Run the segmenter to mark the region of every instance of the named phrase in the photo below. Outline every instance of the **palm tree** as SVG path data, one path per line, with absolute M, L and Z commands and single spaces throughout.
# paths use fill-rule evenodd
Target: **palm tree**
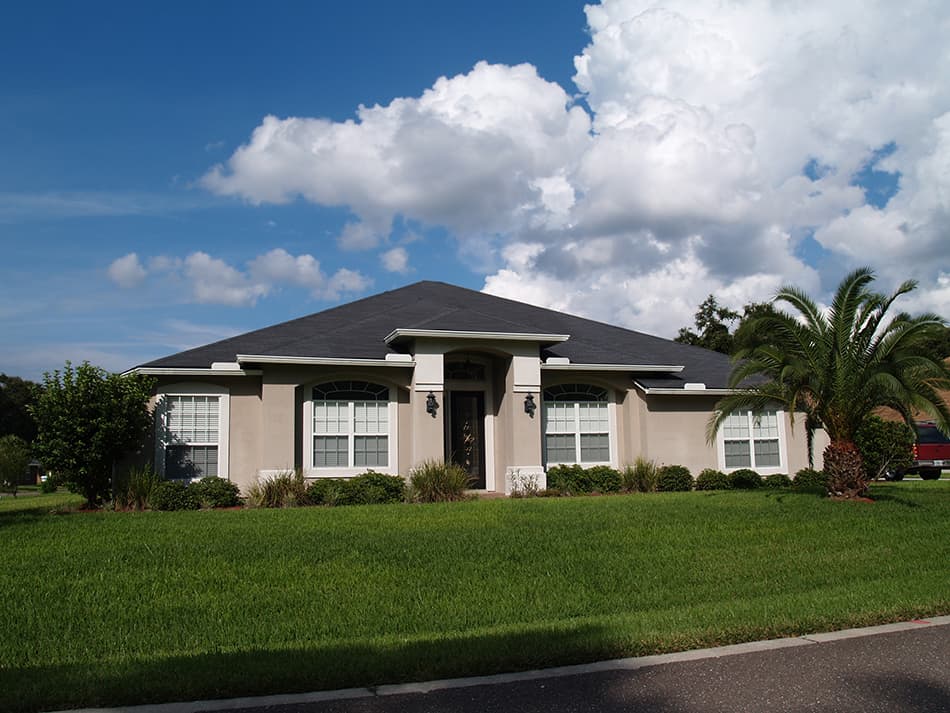
M 815 431 L 822 427 L 831 441 L 823 453 L 830 494 L 853 498 L 866 492 L 867 481 L 853 437 L 865 419 L 878 407 L 892 407 L 912 426 L 912 413 L 924 411 L 934 417 L 940 430 L 950 434 L 950 410 L 938 390 L 950 388 L 950 368 L 932 348 L 933 340 L 947 326 L 942 318 L 934 314 L 887 316 L 896 299 L 916 288 L 916 281 L 906 281 L 891 295 L 877 294 L 868 288 L 875 278 L 871 268 L 861 268 L 848 275 L 839 285 L 830 308 L 824 312 L 800 288 L 784 287 L 772 302 L 786 304 L 799 313 L 796 317 L 777 310 L 763 315 L 750 324 L 751 336 L 746 346 L 734 355 L 735 365 L 728 385 L 737 391 L 721 400 L 710 420 L 707 434 L 711 442 L 727 416 L 732 412 L 781 404 L 794 419 L 796 414 L 803 414 L 810 462 Z

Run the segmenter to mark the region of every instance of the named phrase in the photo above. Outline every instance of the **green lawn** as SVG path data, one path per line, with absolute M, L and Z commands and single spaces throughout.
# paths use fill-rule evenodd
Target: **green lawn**
M 0 711 L 21 711 L 297 691 L 485 673 L 664 651 L 950 613 L 950 488 L 945 481 L 874 485 L 874 504 L 834 502 L 812 495 L 777 492 L 684 493 L 565 499 L 498 500 L 450 504 L 170 513 L 48 514 L 77 499 L 61 494 L 0 501 Z

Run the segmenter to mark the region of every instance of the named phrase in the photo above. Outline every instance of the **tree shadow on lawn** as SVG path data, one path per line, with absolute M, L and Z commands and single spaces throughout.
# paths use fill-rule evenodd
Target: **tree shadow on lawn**
M 310 647 L 213 653 L 142 660 L 112 661 L 41 666 L 0 666 L 0 710 L 19 713 L 87 706 L 112 706 L 326 690 L 522 670 L 632 655 L 630 650 L 604 644 L 611 640 L 609 627 L 601 625 L 579 625 L 566 630 L 539 630 L 476 635 L 418 641 L 357 644 L 353 642 Z

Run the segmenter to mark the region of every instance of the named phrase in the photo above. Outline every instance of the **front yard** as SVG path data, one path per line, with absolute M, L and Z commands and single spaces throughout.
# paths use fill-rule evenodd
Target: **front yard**
M 495 500 L 449 504 L 158 513 L 47 514 L 50 507 L 76 501 L 61 494 L 0 501 L 0 633 L 0 709 L 10 712 L 311 690 L 485 673 L 650 653 L 949 613 L 950 489 L 946 482 L 874 484 L 875 503 L 834 502 L 816 496 L 783 491 L 680 493 L 561 499 Z

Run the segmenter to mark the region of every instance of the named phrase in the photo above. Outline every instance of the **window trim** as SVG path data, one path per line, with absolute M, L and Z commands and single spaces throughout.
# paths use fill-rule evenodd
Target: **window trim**
M 379 379 L 354 377 L 336 377 L 317 380 L 305 386 L 303 406 L 303 468 L 305 477 L 311 478 L 326 477 L 348 477 L 355 476 L 370 470 L 387 474 L 398 474 L 398 405 L 395 387 Z M 388 465 L 384 467 L 380 466 L 322 466 L 318 467 L 314 465 L 314 436 L 330 434 L 316 434 L 314 430 L 314 408 L 313 389 L 321 384 L 330 383 L 335 381 L 363 381 L 386 388 L 388 393 L 387 405 L 388 427 L 387 437 L 388 441 Z M 351 407 L 356 399 L 352 399 L 347 402 L 350 406 L 350 433 L 333 435 L 346 435 L 348 439 L 348 457 L 352 463 L 356 434 L 353 430 L 354 414 Z M 384 435 L 378 433 L 364 435 Z
M 168 397 L 189 396 L 218 397 L 218 438 L 217 442 L 218 454 L 218 477 L 226 480 L 230 479 L 229 464 L 229 434 L 230 396 L 228 387 L 202 383 L 179 383 L 159 387 L 156 393 L 155 412 L 156 418 L 155 441 L 155 470 L 164 480 L 165 476 L 165 451 L 167 444 L 164 440 L 166 412 L 163 401 Z M 183 478 L 175 480 L 191 482 L 197 478 Z M 192 445 L 216 445 L 209 443 L 196 443 Z
M 726 439 L 724 426 L 719 428 L 717 436 L 717 453 L 719 469 L 724 472 L 728 473 L 747 468 L 754 470 L 761 475 L 766 475 L 788 472 L 788 453 L 786 437 L 786 422 L 784 410 L 777 408 L 773 409 L 759 409 L 758 412 L 769 411 L 774 410 L 776 415 L 778 430 L 779 466 L 765 466 L 755 467 L 755 450 L 754 446 L 756 440 L 772 440 L 770 439 L 755 439 L 752 420 L 753 414 L 758 411 L 747 409 L 733 413 L 744 413 L 747 419 L 749 431 L 748 441 L 750 448 L 750 465 L 746 466 L 726 467 L 725 462 L 725 442 L 740 439 Z
M 585 467 L 604 466 L 617 467 L 617 422 L 616 403 L 614 391 L 611 387 L 604 386 L 591 382 L 575 382 L 557 383 L 542 387 L 541 392 L 541 434 L 542 460 L 545 469 L 555 466 L 577 464 Z M 547 433 L 547 424 L 546 401 L 543 394 L 550 389 L 574 385 L 592 387 L 606 392 L 606 401 L 593 401 L 589 403 L 606 403 L 607 409 L 608 461 L 576 461 L 570 462 L 548 460 L 547 435 L 557 435 Z M 579 457 L 581 453 L 580 436 L 582 435 L 580 429 L 579 401 L 560 402 L 574 405 L 575 423 L 576 429 L 573 433 L 575 440 L 575 454 Z

